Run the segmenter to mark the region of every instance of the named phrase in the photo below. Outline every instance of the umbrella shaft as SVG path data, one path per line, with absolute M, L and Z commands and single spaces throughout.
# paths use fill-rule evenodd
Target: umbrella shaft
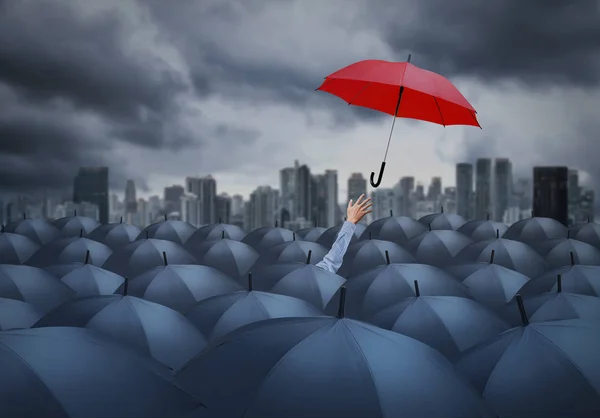
M 392 136 L 399 109 L 402 97 L 404 90 L 404 86 L 400 86 L 400 89 L 397 103 L 390 132 L 383 161 L 384 162 L 386 161 Z

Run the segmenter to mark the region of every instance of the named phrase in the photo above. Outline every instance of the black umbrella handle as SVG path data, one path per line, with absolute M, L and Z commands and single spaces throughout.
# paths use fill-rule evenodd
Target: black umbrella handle
M 377 188 L 380 184 L 381 183 L 386 164 L 385 160 L 382 163 L 377 181 L 375 182 L 374 177 L 375 179 L 375 174 L 376 173 L 372 172 L 370 178 L 370 183 L 373 188 Z

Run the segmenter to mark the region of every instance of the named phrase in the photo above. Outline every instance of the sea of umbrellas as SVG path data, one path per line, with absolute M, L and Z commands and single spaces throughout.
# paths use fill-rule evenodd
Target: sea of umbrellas
M 509 226 L 489 220 L 467 221 L 455 214 L 437 213 L 418 219 L 391 216 L 358 226 L 338 274 L 317 267 L 334 242 L 341 226 L 293 231 L 275 225 L 247 232 L 235 225 L 218 223 L 197 228 L 185 222 L 164 219 L 143 229 L 121 222 L 102 226 L 94 219 L 75 215 L 53 221 L 25 218 L 2 227 L 0 238 L 0 416 L 26 418 L 276 418 L 448 418 L 593 418 L 600 418 L 600 225 L 592 222 L 567 227 L 549 218 L 532 217 Z

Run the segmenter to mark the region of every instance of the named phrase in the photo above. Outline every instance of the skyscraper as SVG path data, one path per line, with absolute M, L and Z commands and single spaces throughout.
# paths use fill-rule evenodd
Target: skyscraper
M 245 213 L 244 226 L 246 230 L 251 230 L 268 226 L 273 226 L 277 220 L 279 194 L 277 190 L 267 186 L 258 186 L 250 195 L 250 197 L 244 208 Z
M 457 214 L 468 220 L 474 219 L 473 209 L 471 204 L 473 196 L 473 168 L 472 164 L 466 163 L 460 163 L 456 165 L 456 208 Z
M 441 177 L 432 177 L 430 186 L 429 187 L 427 199 L 433 202 L 434 202 L 435 205 L 439 205 L 439 201 L 442 194 L 442 182 Z
M 293 214 L 296 216 L 291 220 L 297 220 L 298 218 L 302 218 L 307 221 L 311 220 L 312 214 L 312 179 L 309 167 L 305 163 L 304 165 L 298 166 L 295 171 L 296 176 L 294 197 L 295 197 Z
M 509 200 L 512 195 L 513 190 L 512 165 L 509 159 L 505 158 L 496 158 L 494 166 L 493 213 L 493 219 L 499 222 L 503 221 L 505 211 L 508 209 L 509 204 Z
M 294 167 L 290 167 L 280 170 L 280 206 L 282 213 L 287 211 L 287 215 L 291 220 L 296 216 L 294 212 L 295 207 L 296 177 L 296 172 L 299 165 L 298 161 L 296 159 Z
M 326 202 L 326 222 L 322 227 L 334 227 L 340 220 L 341 216 L 339 208 L 338 174 L 336 170 L 325 170 L 325 183 L 327 195 Z
M 391 210 L 393 215 L 399 216 L 401 214 L 393 214 L 394 202 L 394 193 L 392 188 L 378 188 L 373 191 L 371 196 L 373 205 L 372 208 L 372 215 L 373 220 L 381 219 L 390 216 L 390 212 Z
M 367 182 L 361 173 L 352 173 L 348 180 L 347 186 L 348 194 L 347 201 L 352 199 L 355 203 L 359 197 L 364 194 L 366 198 L 367 192 Z M 361 219 L 361 223 L 366 223 L 366 218 Z
M 236 216 L 241 215 L 243 210 L 244 200 L 242 195 L 237 194 L 232 197 L 232 201 L 231 212 L 232 216 Z
M 396 216 L 408 216 L 410 217 L 414 215 L 415 211 L 414 212 L 415 206 L 413 201 L 413 192 L 415 185 L 415 177 L 402 177 L 400 180 L 395 192 L 393 193 L 396 204 L 393 208 Z
M 220 195 L 216 196 L 215 201 L 215 214 L 217 218 L 217 222 L 226 223 L 230 223 L 231 217 L 232 200 L 230 196 L 225 193 L 221 193 Z
M 474 212 L 475 219 L 485 219 L 489 216 L 491 216 L 491 199 L 492 183 L 491 185 L 492 177 L 492 163 L 490 158 L 483 158 L 476 161 L 475 176 L 476 195 L 475 202 L 475 214 Z
M 569 223 L 570 224 L 576 223 L 578 218 L 578 213 L 580 208 L 581 198 L 581 189 L 579 183 L 579 174 L 577 170 L 570 169 L 568 172 L 568 201 Z
M 125 210 L 127 214 L 135 214 L 137 211 L 137 206 L 136 189 L 135 184 L 133 180 L 127 180 L 125 188 Z
M 183 187 L 179 185 L 172 185 L 174 186 L 164 187 L 164 211 L 167 215 L 173 212 L 181 212 L 181 198 L 185 191 Z
M 99 213 L 99 217 L 98 221 L 105 224 L 109 222 L 109 203 L 108 199 L 109 191 L 109 171 L 108 167 L 84 167 L 79 169 L 78 173 L 74 179 L 73 198 L 73 202 L 78 203 L 91 203 L 97 206 Z
M 533 167 L 534 188 L 533 215 L 537 217 L 545 217 L 552 218 L 567 226 L 568 224 L 568 167 Z
M 324 174 L 317 174 L 313 175 L 312 174 L 311 199 L 313 209 L 312 212 L 312 219 L 317 226 L 324 226 L 326 223 L 326 214 L 327 192 L 326 178 Z
M 199 224 L 211 224 L 217 222 L 216 209 L 216 203 L 217 189 L 216 180 L 210 175 L 203 177 L 186 177 L 186 188 L 188 192 L 197 196 L 199 201 L 200 209 L 200 213 Z

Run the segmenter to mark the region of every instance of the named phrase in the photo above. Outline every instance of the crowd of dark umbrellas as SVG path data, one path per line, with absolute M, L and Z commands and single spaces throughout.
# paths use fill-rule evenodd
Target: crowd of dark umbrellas
M 217 223 L 197 228 L 186 222 L 164 219 L 143 229 L 123 223 L 103 225 L 89 218 L 76 215 L 52 221 L 25 218 L 3 227 L 0 240 L 0 415 L 5 417 L 70 418 L 140 417 L 149 418 L 301 418 L 396 418 L 545 418 L 549 417 L 592 418 L 600 414 L 600 224 L 585 223 L 567 227 L 549 218 L 531 217 L 508 227 L 492 220 L 466 221 L 459 216 L 442 212 L 417 219 L 392 215 L 358 227 L 337 275 L 316 266 L 334 242 L 342 224 L 328 229 L 317 227 L 293 231 L 275 225 L 248 232 L 235 225 Z

